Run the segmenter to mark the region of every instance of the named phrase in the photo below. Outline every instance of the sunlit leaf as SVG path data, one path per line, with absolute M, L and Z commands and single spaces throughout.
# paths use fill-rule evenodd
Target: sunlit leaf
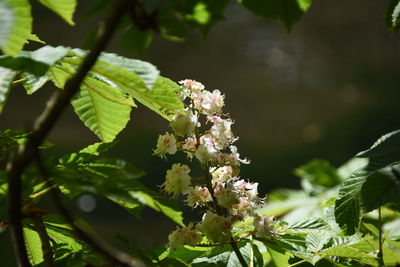
M 102 141 L 107 142 L 113 141 L 118 133 L 125 127 L 130 118 L 131 107 L 128 103 L 128 101 L 122 93 L 112 87 L 100 83 L 94 79 L 87 77 L 85 83 L 81 87 L 79 94 L 71 101 L 75 111 L 80 118 L 88 128 L 94 132 Z M 113 99 L 106 98 L 107 96 L 113 94 Z M 99 86 L 95 87 L 97 83 Z M 94 86 L 88 86 L 89 84 Z
M 41 3 L 57 14 L 62 18 L 68 23 L 71 25 L 74 25 L 73 18 L 73 14 L 74 14 L 77 3 L 77 1 L 75 0 L 39 0 L 40 4 Z
M 12 82 L 16 74 L 16 72 L 6 68 L 0 67 L 0 113 L 1 113 L 5 104 L 6 103 L 10 88 Z
M 26 42 L 31 36 L 32 23 L 31 10 L 31 6 L 27 0 L 4 0 L 0 2 L 0 48 L 5 55 L 16 56 L 21 50 Z
M 23 227 L 23 231 L 25 242 L 26 248 L 28 253 L 28 257 L 30 262 L 32 265 L 36 265 L 44 261 L 43 257 L 42 244 L 38 233 L 37 232 L 26 227 Z

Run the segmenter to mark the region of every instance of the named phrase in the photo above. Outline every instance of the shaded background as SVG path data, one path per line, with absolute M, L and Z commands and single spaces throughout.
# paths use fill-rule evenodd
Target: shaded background
M 208 90 L 219 89 L 226 94 L 226 110 L 235 120 L 233 132 L 241 137 L 237 144 L 240 154 L 249 158 L 253 161 L 249 166 L 243 166 L 241 176 L 260 183 L 259 189 L 263 195 L 279 187 L 299 188 L 299 181 L 292 173 L 294 168 L 314 158 L 325 158 L 338 167 L 358 152 L 370 146 L 379 136 L 399 128 L 400 111 L 399 106 L 398 51 L 400 40 L 388 31 L 384 22 L 384 15 L 388 2 L 353 0 L 342 3 L 335 1 L 316 1 L 289 34 L 281 24 L 257 18 L 235 2 L 231 3 L 225 13 L 226 19 L 213 27 L 204 40 L 197 32 L 191 32 L 184 43 L 172 42 L 156 37 L 148 49 L 140 54 L 127 50 L 117 36 L 107 50 L 128 57 L 146 60 L 157 66 L 163 75 L 176 81 L 189 78 L 203 82 Z M 168 130 L 168 123 L 142 106 L 133 111 L 128 127 L 119 135 L 120 141 L 111 154 L 126 159 L 148 173 L 141 181 L 155 189 L 162 183 L 165 172 L 177 158 L 173 158 L 166 162 L 152 155 L 158 135 Z M 117 230 L 139 246 L 150 247 L 166 242 L 168 233 L 175 226 L 167 219 L 145 208 L 141 221 L 127 214 L 113 204 L 98 197 L 86 196 L 76 201 L 77 207 L 79 203 L 93 204 L 89 212 L 84 214 L 97 230 L 111 240 Z M 80 1 L 75 19 L 77 25 L 72 28 L 49 11 L 34 3 L 34 32 L 49 45 L 62 45 L 74 47 L 84 47 L 88 37 L 98 26 L 99 17 L 86 18 L 84 14 L 90 4 L 85 1 Z M 22 88 L 14 88 L 0 120 L 1 128 L 27 129 L 44 107 L 46 98 L 55 90 L 53 86 L 47 86 L 33 96 L 26 96 Z M 99 140 L 79 120 L 70 107 L 52 132 L 48 139 L 58 145 L 58 149 L 50 152 L 57 155 L 74 151 Z M 10 250 L 5 235 L 0 235 L 1 244 L 0 256 Z M 33 44 L 29 48 L 36 49 L 38 45 Z

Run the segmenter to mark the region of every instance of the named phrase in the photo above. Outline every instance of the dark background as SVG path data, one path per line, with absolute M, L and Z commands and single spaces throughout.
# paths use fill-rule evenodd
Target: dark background
M 237 144 L 241 155 L 250 158 L 253 162 L 248 166 L 243 166 L 241 176 L 260 183 L 259 189 L 263 195 L 279 187 L 299 188 L 299 181 L 292 173 L 294 168 L 314 158 L 325 158 L 338 167 L 360 151 L 366 149 L 380 136 L 398 128 L 398 123 L 400 119 L 398 65 L 399 38 L 388 31 L 384 22 L 384 16 L 388 2 L 354 0 L 345 2 L 331 1 L 315 1 L 310 9 L 289 33 L 280 24 L 256 17 L 235 2 L 231 3 L 225 13 L 226 19 L 213 27 L 205 39 L 193 30 L 185 42 L 173 42 L 157 37 L 144 53 L 135 53 L 125 48 L 118 35 L 107 50 L 128 57 L 146 60 L 157 66 L 163 75 L 177 81 L 188 78 L 203 82 L 208 90 L 219 89 L 226 94 L 226 110 L 235 120 L 233 132 L 241 137 Z M 111 151 L 112 155 L 124 158 L 148 173 L 142 180 L 147 185 L 155 189 L 162 183 L 165 172 L 177 158 L 171 158 L 167 163 L 152 155 L 159 134 L 168 130 L 168 122 L 141 106 L 133 112 L 127 128 L 119 135 L 120 143 Z M 96 196 L 96 205 L 93 212 L 85 214 L 98 231 L 112 241 L 115 232 L 121 233 L 141 247 L 151 247 L 167 241 L 168 232 L 175 227 L 168 219 L 146 208 L 141 221 L 102 199 Z M 100 16 L 87 18 L 84 14 L 90 5 L 90 1 L 80 1 L 75 19 L 77 25 L 72 28 L 51 12 L 33 2 L 34 32 L 49 45 L 62 45 L 82 48 L 97 27 Z M 26 96 L 22 88 L 14 88 L 0 120 L 1 128 L 27 129 L 45 105 L 45 100 L 56 88 L 48 86 L 32 96 Z M 59 147 L 50 151 L 53 156 L 74 151 L 99 140 L 80 121 L 69 107 L 48 138 Z M 0 257 L 6 256 L 11 249 L 5 234 L 0 237 Z M 27 49 L 39 48 L 38 44 L 32 44 Z

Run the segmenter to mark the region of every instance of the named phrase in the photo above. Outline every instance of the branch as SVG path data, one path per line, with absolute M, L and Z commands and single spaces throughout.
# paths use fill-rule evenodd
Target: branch
M 132 257 L 128 254 L 112 246 L 106 242 L 88 233 L 81 228 L 77 225 L 71 212 L 62 197 L 62 194 L 57 186 L 56 186 L 50 181 L 48 172 L 43 162 L 40 154 L 38 152 L 36 159 L 37 166 L 39 171 L 43 176 L 43 177 L 46 182 L 48 187 L 51 188 L 50 194 L 53 199 L 55 204 L 59 211 L 64 217 L 66 220 L 72 227 L 76 236 L 87 244 L 92 247 L 98 252 L 104 255 L 111 260 L 111 261 L 119 266 L 132 267 L 144 267 L 143 263 L 139 260 Z
M 104 29 L 95 43 L 93 48 L 85 58 L 82 64 L 75 75 L 66 83 L 64 89 L 57 92 L 50 98 L 45 109 L 35 122 L 32 133 L 29 137 L 25 145 L 20 146 L 17 152 L 8 163 L 6 168 L 8 179 L 8 210 L 11 238 L 18 266 L 30 266 L 27 255 L 23 236 L 21 218 L 21 188 L 22 184 L 21 177 L 23 171 L 32 161 L 37 151 L 38 147 L 43 141 L 61 115 L 63 111 L 78 90 L 82 81 L 110 40 L 121 18 L 127 10 L 126 6 L 129 1 L 118 1 L 118 2 L 112 11 L 104 26 Z

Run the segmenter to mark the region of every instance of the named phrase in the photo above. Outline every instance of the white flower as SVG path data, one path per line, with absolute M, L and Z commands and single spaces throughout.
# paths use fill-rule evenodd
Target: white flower
M 212 199 L 211 195 L 206 187 L 195 186 L 195 187 L 190 190 L 187 196 L 186 203 L 187 201 L 188 206 L 192 207 L 201 206 L 202 206 L 207 202 L 211 201 Z
M 232 120 L 228 119 L 225 119 L 225 120 L 215 116 L 212 120 L 214 123 L 210 130 L 212 135 L 216 138 L 217 142 L 221 145 L 221 148 L 224 148 L 231 143 L 235 141 L 234 137 L 233 139 L 233 134 L 231 130 L 231 125 L 233 124 Z
M 247 182 L 243 180 L 238 180 L 233 183 L 233 187 L 241 193 L 241 195 L 249 197 L 250 200 L 253 200 L 257 198 L 258 192 L 258 183 L 253 183 Z
M 170 233 L 168 237 L 169 243 L 170 248 L 174 250 L 181 248 L 182 246 L 186 244 L 187 245 L 194 246 L 201 241 L 202 238 L 200 234 L 194 229 L 192 224 L 191 223 L 188 227 L 182 228 L 177 227 L 177 229 L 171 233 Z
M 207 236 L 210 240 L 214 242 L 218 242 L 222 243 L 227 242 L 230 240 L 230 235 L 231 223 L 229 219 L 218 215 L 211 212 L 212 211 L 207 211 L 207 212 L 203 217 L 203 218 L 202 222 L 198 225 L 198 229 Z
M 221 184 L 218 184 L 215 189 L 214 192 L 215 192 L 215 196 L 217 199 L 218 205 L 222 206 L 229 210 L 232 209 L 232 206 L 239 203 L 238 195 L 233 191 L 227 188 L 223 188 L 225 187 Z
M 251 163 L 250 162 L 247 158 L 241 159 L 239 153 L 237 153 L 237 147 L 232 145 L 233 146 L 230 146 L 231 153 L 229 154 L 222 153 L 219 155 L 218 156 L 218 162 L 222 165 L 240 165 L 240 163 L 247 164 Z
M 210 172 L 212 175 L 212 184 L 221 183 L 226 181 L 227 180 L 232 177 L 233 172 L 233 168 L 230 166 L 223 166 L 221 167 L 214 167 L 210 168 Z
M 195 127 L 196 127 L 200 126 L 198 122 L 197 117 L 192 112 L 188 111 L 184 112 L 186 113 L 185 115 L 181 114 L 177 114 L 174 119 L 170 122 L 170 125 L 173 130 L 177 136 L 182 136 L 191 135 L 194 131 Z
M 201 94 L 202 95 L 198 95 L 199 100 L 200 104 L 203 109 L 204 114 L 208 115 L 212 115 L 216 113 L 219 114 L 222 112 L 222 108 L 224 105 L 224 97 L 219 90 L 214 90 L 212 93 L 208 91 L 204 90 Z
M 173 164 L 171 169 L 167 171 L 165 183 L 163 185 L 165 191 L 172 194 L 176 197 L 179 194 L 186 194 L 190 190 L 191 178 L 189 175 L 190 169 L 187 165 L 181 164 Z
M 204 88 L 205 88 L 203 84 L 194 80 L 187 79 L 179 81 L 179 84 L 181 84 L 185 87 L 192 91 L 196 92 L 204 90 Z
M 235 212 L 238 213 L 246 211 L 250 209 L 250 211 L 252 207 L 251 203 L 252 204 L 248 199 L 244 197 L 240 197 L 239 199 L 239 203 L 235 204 L 234 204 L 232 208 L 235 209 Z
M 253 225 L 255 228 L 255 236 L 258 237 L 265 237 L 269 236 L 270 237 L 275 235 L 274 228 L 273 219 L 275 218 L 272 216 L 265 216 L 261 217 L 259 216 L 255 216 L 254 218 Z
M 217 150 L 212 146 L 208 144 L 200 144 L 195 153 L 195 157 L 203 164 L 205 164 L 210 161 L 213 162 L 217 159 Z
M 171 154 L 175 154 L 177 151 L 176 140 L 175 136 L 166 132 L 165 135 L 160 135 L 157 142 L 157 146 L 155 150 L 154 149 L 154 154 L 160 156 L 161 158 L 165 157 L 165 155 L 166 153 Z

